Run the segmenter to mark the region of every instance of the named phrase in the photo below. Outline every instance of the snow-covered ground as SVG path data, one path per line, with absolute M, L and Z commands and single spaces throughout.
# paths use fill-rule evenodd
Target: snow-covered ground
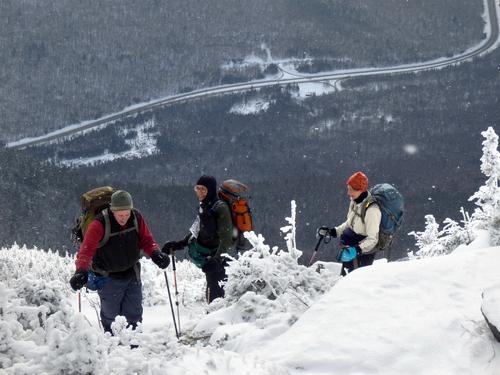
M 229 304 L 223 301 L 210 307 L 203 305 L 203 275 L 186 261 L 178 263 L 178 284 L 181 301 L 181 329 L 184 335 L 178 343 L 175 337 L 170 308 L 167 302 L 164 275 L 149 261 L 144 261 L 146 303 L 143 327 L 137 332 L 125 330 L 123 320 L 118 320 L 116 337 L 104 336 L 96 322 L 96 313 L 86 296 L 82 299 L 82 314 L 78 313 L 76 294 L 69 289 L 67 281 L 73 268 L 72 260 L 39 250 L 14 247 L 1 249 L 2 271 L 0 278 L 0 368 L 7 374 L 60 373 L 129 374 L 137 373 L 160 374 L 448 374 L 500 374 L 500 344 L 495 342 L 480 311 L 482 291 L 497 283 L 500 265 L 500 247 L 489 247 L 485 238 L 468 246 L 465 251 L 437 257 L 390 263 L 381 263 L 356 271 L 337 282 L 334 273 L 319 274 L 312 268 L 290 276 L 302 278 L 304 288 L 316 284 L 324 289 L 317 291 L 317 296 L 308 300 L 293 287 L 285 299 L 281 293 L 274 301 L 259 292 L 234 293 Z M 138 349 L 129 349 L 131 343 L 140 345 Z M 270 272 L 269 263 L 261 270 Z M 171 283 L 173 272 L 168 271 Z
M 317 263 L 310 267 L 299 265 L 301 252 L 295 245 L 296 223 L 296 204 L 292 201 L 292 213 L 282 230 L 286 235 L 286 248 L 269 247 L 261 235 L 247 234 L 253 248 L 230 262 L 225 298 L 216 300 L 208 307 L 204 301 L 204 278 L 202 273 L 187 261 L 178 262 L 176 274 L 179 308 L 181 338 L 177 340 L 166 288 L 165 273 L 147 259 L 143 259 L 142 275 L 145 311 L 143 324 L 134 331 L 127 328 L 123 317 L 117 317 L 113 326 L 114 336 L 103 333 L 98 324 L 96 295 L 82 292 L 80 313 L 77 295 L 69 288 L 68 281 L 74 270 L 74 258 L 49 251 L 15 246 L 0 249 L 0 374 L 250 374 L 254 375 L 309 374 L 379 374 L 500 375 L 500 343 L 496 341 L 484 318 L 483 312 L 499 327 L 500 211 L 500 154 L 498 150 L 498 135 L 490 128 L 484 132 L 483 153 L 481 168 L 487 179 L 473 196 L 477 209 L 470 215 L 462 211 L 461 223 L 448 219 L 441 230 L 431 214 L 427 216 L 425 231 L 413 233 L 419 250 L 401 262 L 376 262 L 373 266 L 359 269 L 343 278 L 339 277 L 340 264 L 333 263 Z M 175 290 L 173 274 L 170 268 L 167 273 L 172 296 Z
M 250 100 L 239 103 L 233 105 L 229 111 L 231 113 L 243 115 L 255 114 L 267 111 L 271 103 L 263 99 L 255 98 Z
M 267 343 L 257 351 L 264 357 L 289 369 L 291 374 L 500 374 L 500 344 L 494 342 L 480 310 L 482 291 L 499 282 L 500 247 L 489 248 L 487 243 L 478 242 L 468 247 L 466 252 L 438 257 L 394 263 L 381 264 L 356 271 L 336 284 L 326 295 L 303 314 L 297 323 L 281 336 Z

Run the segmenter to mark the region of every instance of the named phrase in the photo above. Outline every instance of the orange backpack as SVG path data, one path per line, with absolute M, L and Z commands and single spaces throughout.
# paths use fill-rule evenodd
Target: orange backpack
M 234 179 L 230 179 L 223 182 L 218 191 L 218 197 L 229 205 L 232 216 L 234 227 L 238 230 L 238 234 L 236 239 L 238 243 L 245 240 L 242 233 L 253 230 L 252 217 L 249 205 L 249 199 L 250 199 L 248 186 Z

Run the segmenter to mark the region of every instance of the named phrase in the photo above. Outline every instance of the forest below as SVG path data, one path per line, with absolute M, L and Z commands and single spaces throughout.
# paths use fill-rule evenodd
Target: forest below
M 397 186 L 406 199 L 406 219 L 394 250 L 394 258 L 404 257 L 415 246 L 410 231 L 423 229 L 425 215 L 431 213 L 440 221 L 448 217 L 460 220 L 460 208 L 474 209 L 467 200 L 483 183 L 480 167 L 482 132 L 489 126 L 497 127 L 500 109 L 498 93 L 500 51 L 455 66 L 413 74 L 400 74 L 340 81 L 341 90 L 297 99 L 298 86 L 276 87 L 224 95 L 170 106 L 124 119 L 98 130 L 26 150 L 0 150 L 0 197 L 3 203 L 0 219 L 0 246 L 16 243 L 73 252 L 77 249 L 70 243 L 70 229 L 79 210 L 79 195 L 98 185 L 110 185 L 130 191 L 159 242 L 183 237 L 196 214 L 196 200 L 191 187 L 202 173 L 212 174 L 219 180 L 236 177 L 251 187 L 256 231 L 263 234 L 269 244 L 285 247 L 279 228 L 286 224 L 292 198 L 297 201 L 297 244 L 309 256 L 315 243 L 315 228 L 320 225 L 336 225 L 344 220 L 348 203 L 344 182 L 355 170 L 364 170 L 373 184 L 386 181 Z M 319 1 L 258 1 L 251 7 L 242 2 L 208 4 L 192 1 L 105 2 L 8 1 L 0 3 L 1 54 L 0 138 L 4 140 L 43 133 L 73 122 L 90 119 L 147 99 L 199 87 L 261 77 L 270 67 L 262 43 L 272 52 L 274 58 L 295 59 L 297 69 L 333 69 L 346 67 L 386 65 L 429 59 L 460 52 L 483 38 L 482 2 L 428 1 Z M 65 161 L 126 152 L 141 131 L 154 143 L 154 151 L 140 158 L 125 158 L 74 168 L 64 166 Z M 233 109 L 255 102 L 267 104 L 263 111 L 244 114 Z M 245 58 L 253 54 L 265 63 L 246 66 Z M 328 245 L 321 258 L 334 259 L 334 246 Z M 294 25 L 300 32 L 288 32 L 290 16 L 298 19 Z M 52 14 L 53 23 L 44 22 Z
M 260 0 L 251 2 L 227 0 L 204 2 L 193 0 L 160 0 L 56 1 L 52 0 L 32 1 L 5 0 L 0 3 L 0 113 L 0 143 L 37 135 L 82 121 L 95 119 L 133 104 L 202 87 L 261 78 L 274 71 L 273 62 L 289 60 L 300 71 L 310 72 L 357 67 L 382 66 L 429 60 L 462 52 L 484 39 L 483 1 L 429 0 L 414 1 L 388 0 L 331 0 Z
M 309 253 L 315 244 L 314 229 L 320 225 L 335 225 L 344 220 L 348 202 L 344 182 L 353 171 L 364 170 L 372 183 L 387 182 L 395 184 L 405 196 L 407 213 L 405 224 L 399 236 L 394 256 L 401 257 L 415 244 L 407 232 L 423 229 L 425 214 L 433 213 L 440 222 L 448 216 L 460 220 L 460 208 L 474 209 L 467 200 L 482 184 L 483 179 L 479 167 L 481 152 L 481 132 L 498 121 L 500 109 L 498 95 L 499 51 L 488 56 L 450 68 L 419 73 L 343 81 L 341 91 L 299 100 L 294 97 L 295 87 L 275 87 L 234 95 L 226 95 L 173 106 L 129 118 L 100 130 L 16 153 L 44 163 L 44 172 L 20 172 L 28 166 L 16 167 L 14 159 L 7 159 L 3 172 L 8 171 L 25 185 L 38 187 L 49 199 L 32 202 L 22 215 L 14 215 L 21 208 L 8 198 L 4 212 L 12 205 L 10 217 L 15 217 L 17 231 L 2 233 L 3 242 L 21 241 L 60 248 L 68 242 L 68 227 L 77 211 L 79 194 L 94 186 L 108 184 L 130 190 L 136 199 L 137 207 L 143 209 L 159 242 L 182 237 L 196 214 L 196 201 L 191 187 L 202 173 L 214 174 L 218 179 L 238 178 L 252 188 L 252 204 L 257 230 L 273 245 L 283 243 L 279 230 L 290 213 L 290 200 L 296 200 L 298 207 L 298 245 Z M 149 156 L 132 160 L 125 159 L 72 169 L 56 167 L 62 160 L 100 155 L 106 152 L 120 153 L 130 147 L 127 141 L 138 126 L 147 122 L 154 124 L 146 131 L 156 142 L 156 151 Z M 270 103 L 267 110 L 251 114 L 234 113 L 231 109 L 236 105 L 257 100 Z M 54 207 L 65 207 L 40 222 L 38 226 L 47 228 L 42 237 L 29 232 L 42 213 Z M 18 185 L 2 184 L 2 197 L 24 194 Z M 50 199 L 60 199 L 65 204 L 54 204 Z M 45 186 L 37 180 L 52 179 Z M 323 256 L 334 256 L 332 250 Z M 59 177 L 50 177 L 49 170 Z

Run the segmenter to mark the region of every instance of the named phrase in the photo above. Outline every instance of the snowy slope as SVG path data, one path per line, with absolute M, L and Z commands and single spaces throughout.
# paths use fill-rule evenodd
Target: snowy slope
M 88 319 L 80 318 L 74 303 L 75 295 L 54 276 L 51 281 L 37 280 L 21 265 L 10 274 L 10 281 L 0 277 L 1 298 L 0 347 L 0 373 L 85 373 L 86 369 L 96 374 L 128 374 L 137 373 L 160 374 L 313 374 L 500 374 L 500 344 L 495 342 L 480 312 L 482 291 L 499 281 L 500 248 L 480 248 L 483 244 L 474 243 L 461 251 L 444 256 L 396 263 L 381 263 L 354 272 L 339 281 L 322 297 L 300 314 L 300 301 L 282 300 L 283 312 L 273 312 L 268 316 L 260 310 L 261 319 L 242 319 L 242 300 L 249 300 L 248 293 L 226 308 L 207 310 L 195 303 L 196 297 L 182 309 L 183 328 L 189 331 L 201 325 L 214 325 L 205 339 L 189 341 L 189 335 L 179 343 L 175 338 L 169 309 L 164 300 L 155 305 L 145 307 L 145 322 L 139 333 L 121 329 L 115 338 L 102 334 L 95 324 L 89 325 L 87 319 L 95 322 L 95 312 L 84 307 Z M 61 267 L 67 269 L 69 260 L 57 261 L 43 251 L 15 248 L 0 250 L 0 257 L 4 261 L 3 278 L 10 269 L 6 257 L 13 259 L 13 252 L 19 253 L 19 263 L 40 264 L 44 269 L 33 271 L 54 274 Z M 51 307 L 60 313 L 53 314 L 40 328 L 38 319 L 26 319 L 31 315 L 35 318 L 44 308 L 23 305 L 18 299 L 29 294 L 29 290 L 36 290 L 38 307 L 55 297 L 60 305 Z M 179 287 L 189 289 L 197 274 L 181 261 Z M 153 286 L 159 295 L 164 291 L 160 287 L 163 274 L 151 266 L 145 285 Z M 254 296 L 255 309 L 270 307 Z M 289 321 L 291 311 L 301 315 L 292 326 Z M 141 347 L 132 350 L 127 345 L 135 340 Z M 221 326 L 229 339 L 221 341 Z
M 482 291 L 500 281 L 500 247 L 475 249 L 476 244 L 463 251 L 445 256 L 397 263 L 381 264 L 356 271 L 336 284 L 334 288 L 306 312 L 295 325 L 284 334 L 257 350 L 263 357 L 290 368 L 292 374 L 500 374 L 500 344 L 494 342 L 480 311 Z

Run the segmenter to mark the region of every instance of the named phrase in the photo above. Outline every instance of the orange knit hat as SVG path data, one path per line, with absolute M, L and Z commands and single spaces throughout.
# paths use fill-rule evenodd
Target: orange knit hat
M 368 188 L 368 177 L 363 173 L 358 171 L 351 176 L 349 178 L 347 181 L 347 185 L 350 185 L 354 190 L 359 191 L 366 191 Z

